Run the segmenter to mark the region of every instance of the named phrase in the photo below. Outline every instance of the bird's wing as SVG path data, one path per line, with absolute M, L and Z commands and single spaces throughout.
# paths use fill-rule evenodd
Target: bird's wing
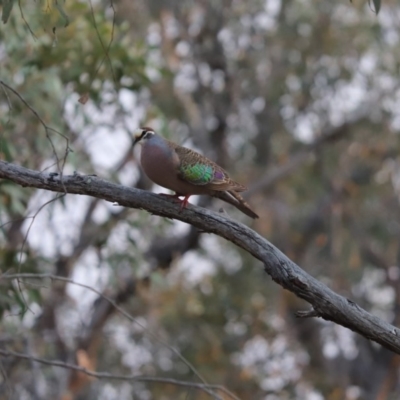
M 220 191 L 229 190 L 242 191 L 246 189 L 245 187 L 232 180 L 224 170 L 212 161 L 198 153 L 192 150 L 180 146 L 176 146 L 175 149 L 180 161 L 178 168 L 178 175 L 181 179 L 194 185 L 207 185 L 209 189 Z

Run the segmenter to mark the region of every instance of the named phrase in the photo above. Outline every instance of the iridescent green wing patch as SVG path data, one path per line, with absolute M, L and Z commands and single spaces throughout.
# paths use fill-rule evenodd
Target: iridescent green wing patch
M 204 185 L 213 181 L 214 177 L 214 170 L 212 166 L 199 163 L 194 164 L 180 165 L 180 172 L 181 178 L 195 185 Z

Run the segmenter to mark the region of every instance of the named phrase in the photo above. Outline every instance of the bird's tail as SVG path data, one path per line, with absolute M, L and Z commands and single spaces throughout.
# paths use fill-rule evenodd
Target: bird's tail
M 212 197 L 216 197 L 234 206 L 244 213 L 245 214 L 254 219 L 259 218 L 259 216 L 250 208 L 249 204 L 245 201 L 241 195 L 236 192 L 232 190 L 230 191 L 215 191 Z

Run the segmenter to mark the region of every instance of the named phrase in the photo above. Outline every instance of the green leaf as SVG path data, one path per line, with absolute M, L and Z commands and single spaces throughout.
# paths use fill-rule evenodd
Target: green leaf
M 26 195 L 24 194 L 23 190 L 16 185 L 12 183 L 7 182 L 3 182 L 0 186 L 0 194 L 3 195 L 9 196 L 9 207 L 12 212 L 21 215 L 23 215 L 26 209 L 25 198 Z
M 3 1 L 2 20 L 4 24 L 6 24 L 9 18 L 14 4 L 14 0 L 3 0 Z
M 376 14 L 378 14 L 381 6 L 381 0 L 373 0 L 374 5 Z
M 63 5 L 60 5 L 58 0 L 56 0 L 55 3 L 55 5 L 60 14 L 65 21 L 64 27 L 67 27 L 69 25 L 70 21 L 69 17 L 68 16 L 65 12 L 62 6 Z
M 13 150 L 14 150 L 12 145 L 9 141 L 4 138 L 1 138 L 0 136 L 0 154 L 3 154 L 5 161 L 11 162 L 13 159 L 12 154 Z

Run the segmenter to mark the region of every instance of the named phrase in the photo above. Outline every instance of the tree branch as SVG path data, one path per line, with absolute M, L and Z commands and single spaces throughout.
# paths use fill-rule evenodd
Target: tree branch
M 313 156 L 317 150 L 324 146 L 325 144 L 337 141 L 348 134 L 349 130 L 348 124 L 344 122 L 344 124 L 329 132 L 325 133 L 320 137 L 293 156 L 284 164 L 267 170 L 266 174 L 257 181 L 251 184 L 249 188 L 244 194 L 245 199 L 248 199 L 255 194 L 262 190 L 266 190 L 284 178 L 295 172 Z
M 91 196 L 131 208 L 144 209 L 153 214 L 169 218 L 177 219 L 195 226 L 205 232 L 214 233 L 230 241 L 251 254 L 263 263 L 266 272 L 280 285 L 310 303 L 317 316 L 334 322 L 350 329 L 370 339 L 395 352 L 400 354 L 400 330 L 388 323 L 372 315 L 353 302 L 339 295 L 308 274 L 288 258 L 278 249 L 257 233 L 246 226 L 224 215 L 191 205 L 181 212 L 178 204 L 164 197 L 148 192 L 115 184 L 92 176 L 83 176 L 76 174 L 62 177 L 62 181 L 58 175 L 30 170 L 4 161 L 0 161 L 0 178 L 8 179 L 22 186 L 48 190 L 56 192 L 64 192 Z
M 27 360 L 51 366 L 63 368 L 82 373 L 91 377 L 99 379 L 128 380 L 128 381 L 145 382 L 169 384 L 201 390 L 205 392 L 214 398 L 221 399 L 214 391 L 221 391 L 227 394 L 232 398 L 237 399 L 237 396 L 232 396 L 230 392 L 226 390 L 223 386 L 217 385 L 183 381 L 170 378 L 133 375 L 123 375 L 113 374 L 106 372 L 98 372 L 90 370 L 75 364 L 66 363 L 61 361 L 44 359 L 28 354 L 16 352 L 9 350 L 0 349 L 0 355 L 4 357 L 13 357 Z
M 0 279 L 8 280 L 37 279 L 49 279 L 53 281 L 59 281 L 82 287 L 91 291 L 97 294 L 99 299 L 105 300 L 108 304 L 116 310 L 129 321 L 136 324 L 141 327 L 146 334 L 153 339 L 162 344 L 178 357 L 201 382 L 205 385 L 207 385 L 207 383 L 197 370 L 179 351 L 159 337 L 159 336 L 143 326 L 141 323 L 121 307 L 118 305 L 118 299 L 113 299 L 92 286 L 77 282 L 69 278 L 45 273 L 18 273 L 16 274 L 4 274 L 0 275 Z M 235 395 L 231 394 L 229 395 L 233 396 Z

